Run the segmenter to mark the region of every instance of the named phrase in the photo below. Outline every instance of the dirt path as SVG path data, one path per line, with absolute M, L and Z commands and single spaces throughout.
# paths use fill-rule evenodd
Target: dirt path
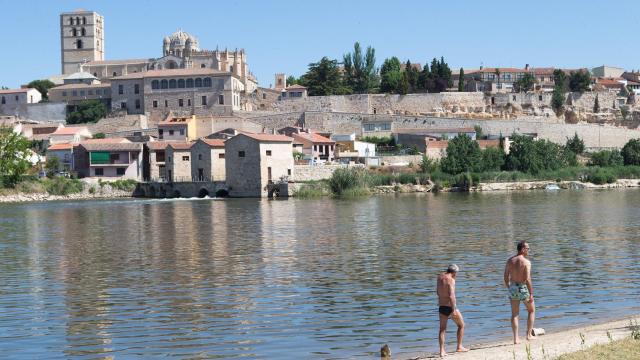
M 471 351 L 467 353 L 449 353 L 446 359 L 459 360 L 509 360 L 532 359 L 537 360 L 554 359 L 560 355 L 577 351 L 598 344 L 610 342 L 608 331 L 614 341 L 630 336 L 631 330 L 629 326 L 631 320 L 640 324 L 640 314 L 621 320 L 546 334 L 531 342 L 521 339 L 521 344 L 515 345 L 508 342 L 501 342 L 489 344 L 470 346 Z M 400 357 L 391 359 L 428 359 L 439 358 L 434 354 L 424 354 Z M 528 357 L 527 344 L 530 344 L 530 357 Z M 448 336 L 456 336 L 453 332 Z M 449 346 L 451 352 L 454 346 Z

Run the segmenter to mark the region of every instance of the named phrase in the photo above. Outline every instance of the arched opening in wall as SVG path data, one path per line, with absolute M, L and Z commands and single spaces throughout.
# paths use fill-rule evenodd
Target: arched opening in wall
M 229 192 L 225 189 L 220 189 L 216 191 L 215 196 L 218 198 L 222 198 L 227 197 L 229 196 Z
M 260 104 L 259 107 L 262 111 L 263 110 L 266 108 L 265 104 Z
M 179 79 L 177 82 L 177 87 L 180 88 L 185 88 L 185 80 L 183 79 Z
M 168 87 L 168 82 L 165 78 L 165 80 L 161 80 L 161 89 L 167 89 Z
M 97 77 L 97 72 L 94 72 L 93 75 L 95 77 Z
M 159 193 L 161 198 L 165 198 L 167 197 L 167 193 L 165 188 L 163 187 L 161 187 Z
M 205 64 L 201 64 L 200 67 L 201 68 L 205 68 L 206 65 Z
M 169 61 L 165 64 L 165 68 L 168 69 L 175 69 L 177 68 L 177 64 L 173 61 Z
M 198 197 L 201 198 L 209 197 L 209 191 L 207 189 L 203 188 L 199 190 Z
M 152 89 L 158 89 L 160 88 L 160 84 L 158 80 L 153 80 L 151 86 L 152 84 Z
M 79 17 L 76 17 L 75 21 L 77 25 L 80 25 L 81 24 L 80 19 Z
M 495 105 L 495 97 L 491 97 L 491 105 Z
M 69 20 L 68 23 L 69 21 L 69 25 L 74 25 L 74 20 L 71 16 L 68 20 Z
M 86 35 L 86 31 L 85 28 L 81 28 L 81 35 L 84 36 Z
M 195 81 L 195 87 L 202 87 L 202 79 L 200 78 L 196 78 Z
M 174 79 L 170 79 L 169 82 L 169 88 L 171 89 L 175 89 L 177 85 L 176 80 Z
M 75 37 L 76 35 L 77 37 L 77 32 L 76 28 L 72 28 L 71 31 L 71 35 Z
M 154 186 L 151 186 L 149 192 L 149 197 L 154 198 L 156 197 L 156 190 Z
M 76 45 L 77 49 L 81 49 L 83 48 L 83 44 L 82 40 L 78 39 L 76 43 Z
M 86 23 L 86 17 L 83 17 L 82 20 L 82 24 L 85 25 Z
M 180 198 L 181 196 L 181 195 L 180 191 L 176 190 L 174 190 L 173 194 L 173 198 Z
M 190 78 L 186 80 L 186 88 L 192 88 L 194 87 L 194 83 L 193 79 Z
M 212 86 L 212 82 L 211 78 L 204 78 L 203 82 L 203 86 L 206 87 L 210 87 Z
M 112 75 L 114 77 L 118 76 L 117 75 L 117 72 L 113 72 Z

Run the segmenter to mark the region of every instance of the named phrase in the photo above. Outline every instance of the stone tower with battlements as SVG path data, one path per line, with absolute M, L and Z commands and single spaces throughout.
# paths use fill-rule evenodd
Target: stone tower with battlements
M 77 10 L 60 14 L 61 61 L 62 70 L 62 74 L 69 74 L 80 71 L 80 64 L 91 61 L 99 61 L 104 60 L 104 17 L 95 12 L 83 10 Z

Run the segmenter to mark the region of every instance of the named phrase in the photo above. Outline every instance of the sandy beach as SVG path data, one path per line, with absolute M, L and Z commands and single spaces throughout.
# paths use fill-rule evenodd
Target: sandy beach
M 629 326 L 631 321 L 640 323 L 640 313 L 623 319 L 600 324 L 547 333 L 530 342 L 521 337 L 521 344 L 514 345 L 508 340 L 486 344 L 465 344 L 471 351 L 464 353 L 453 353 L 455 346 L 449 345 L 449 353 L 445 358 L 459 360 L 480 360 L 485 359 L 489 360 L 538 359 L 554 359 L 561 355 L 585 349 L 594 345 L 608 343 L 609 339 L 608 332 L 613 340 L 619 340 L 630 336 L 631 332 Z M 392 359 L 415 360 L 440 358 L 437 354 L 419 353 L 403 356 L 394 357 L 392 348 Z M 447 332 L 447 337 L 455 337 L 455 325 Z M 521 321 L 520 334 L 524 333 L 522 326 L 527 323 Z M 530 345 L 530 356 L 528 358 L 527 345 Z M 536 323 L 536 327 L 545 325 Z

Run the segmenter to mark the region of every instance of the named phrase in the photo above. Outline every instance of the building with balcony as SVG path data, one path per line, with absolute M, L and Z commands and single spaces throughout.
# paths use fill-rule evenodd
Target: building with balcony
M 49 146 L 46 151 L 47 161 L 51 158 L 58 158 L 58 167 L 57 171 L 67 171 L 67 172 L 75 170 L 74 157 L 74 145 L 70 143 L 60 143 Z
M 292 136 L 295 142 L 303 144 L 302 151 L 305 158 L 315 162 L 331 162 L 335 160 L 335 141 L 332 140 L 317 133 L 311 132 L 302 132 L 298 133 L 293 133 Z
M 123 138 L 111 138 L 109 139 L 97 139 L 90 141 L 80 143 L 79 147 L 80 151 L 84 153 L 82 174 L 88 177 L 133 179 L 141 182 L 143 173 L 143 143 L 135 143 Z M 77 169 L 80 174 L 81 169 Z

